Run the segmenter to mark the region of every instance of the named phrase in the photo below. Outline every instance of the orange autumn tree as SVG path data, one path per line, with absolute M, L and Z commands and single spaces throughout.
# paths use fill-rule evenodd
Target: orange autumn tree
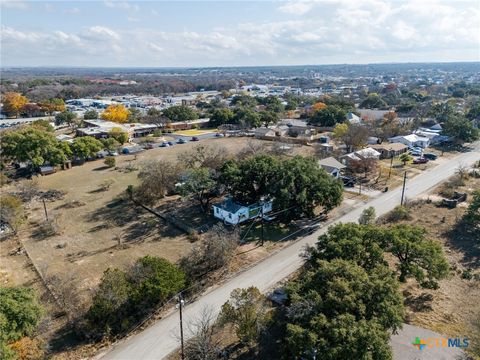
M 15 92 L 8 92 L 3 95 L 2 99 L 3 107 L 3 112 L 7 114 L 7 116 L 13 116 L 17 117 L 19 113 L 28 102 L 27 98 L 19 93 Z
M 127 109 L 126 109 L 124 105 L 120 104 L 112 104 L 107 107 L 103 113 L 102 112 L 101 118 L 105 120 L 120 123 L 125 123 L 128 121 L 128 117 L 130 113 L 131 112 Z
M 321 102 L 314 103 L 312 107 L 314 111 L 317 111 L 327 108 L 327 105 L 325 103 Z

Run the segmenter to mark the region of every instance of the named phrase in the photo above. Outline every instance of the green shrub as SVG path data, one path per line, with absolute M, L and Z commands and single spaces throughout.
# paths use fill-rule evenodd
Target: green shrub
M 397 222 L 402 220 L 406 220 L 410 219 L 409 209 L 406 207 L 401 205 L 397 205 L 392 211 L 387 214 L 386 219 L 389 222 Z
M 177 267 L 164 259 L 152 256 L 147 256 L 139 259 L 125 272 L 118 269 L 107 269 L 104 273 L 87 315 L 88 323 L 91 331 L 98 332 L 103 336 L 109 336 L 126 330 L 156 305 L 164 303 L 167 299 L 180 291 L 185 286 L 185 274 Z
M 0 340 L 7 343 L 15 341 L 25 336 L 29 336 L 33 334 L 40 319 L 42 314 L 42 309 L 37 300 L 33 289 L 21 287 L 0 287 Z
M 109 156 L 105 158 L 104 163 L 107 167 L 111 168 L 116 166 L 116 161 L 115 157 L 111 156 Z
M 137 304 L 141 304 L 154 305 L 163 302 L 183 288 L 185 284 L 185 274 L 177 267 L 165 259 L 152 256 L 146 256 L 137 260 L 130 272 L 129 280 L 132 284 L 132 301 Z

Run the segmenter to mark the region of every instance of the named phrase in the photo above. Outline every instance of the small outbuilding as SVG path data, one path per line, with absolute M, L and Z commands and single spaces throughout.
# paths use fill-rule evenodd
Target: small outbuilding
M 319 166 L 323 168 L 327 173 L 336 178 L 339 178 L 341 170 L 345 168 L 346 168 L 346 166 L 338 161 L 334 158 L 333 157 L 329 157 L 318 161 Z
M 56 171 L 55 167 L 51 166 L 41 166 L 39 169 L 40 174 L 43 176 L 43 175 L 47 175 L 55 173 Z

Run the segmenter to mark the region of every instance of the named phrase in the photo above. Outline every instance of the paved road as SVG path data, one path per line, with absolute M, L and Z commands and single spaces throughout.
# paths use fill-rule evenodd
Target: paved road
M 444 336 L 429 330 L 406 324 L 404 324 L 402 329 L 399 333 L 392 336 L 390 343 L 392 347 L 394 356 L 394 360 L 456 360 L 465 359 L 463 351 L 459 348 L 455 347 L 446 347 L 436 346 L 435 340 L 430 340 L 431 348 L 426 347 L 422 350 L 420 350 L 412 344 L 416 337 L 418 337 L 423 340 L 426 340 L 430 338 L 447 338 Z
M 314 244 L 318 236 L 326 232 L 327 228 L 323 227 L 312 234 L 292 244 L 238 275 L 220 286 L 205 294 L 184 308 L 184 322 L 188 323 L 197 318 L 204 308 L 209 308 L 216 316 L 222 304 L 229 298 L 232 289 L 255 286 L 263 292 L 267 291 L 280 281 L 295 271 L 303 264 L 299 255 L 306 244 Z M 173 310 L 170 314 L 142 332 L 129 338 L 113 347 L 110 351 L 103 356 L 103 360 L 121 360 L 162 359 L 177 348 L 179 344 L 178 312 Z M 446 161 L 429 171 L 417 176 L 407 183 L 406 190 L 406 196 L 411 199 L 426 192 L 443 180 L 453 175 L 457 166 L 461 163 L 469 165 L 480 159 L 480 147 L 478 144 L 474 151 L 461 154 L 450 160 Z M 382 215 L 391 210 L 400 203 L 401 189 L 395 189 L 380 196 L 363 205 L 352 208 L 350 212 L 332 223 L 356 222 L 363 209 L 370 206 L 374 207 L 377 215 Z M 187 330 L 184 336 L 188 339 L 192 334 Z

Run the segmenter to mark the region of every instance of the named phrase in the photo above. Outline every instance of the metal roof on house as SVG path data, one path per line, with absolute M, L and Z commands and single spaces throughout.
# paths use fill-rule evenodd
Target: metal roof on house
M 355 151 L 355 154 L 364 158 L 377 157 L 381 155 L 381 154 L 372 148 L 370 147 L 366 147 L 368 148 L 360 149 L 362 150 Z
M 401 143 L 385 143 L 381 144 L 371 145 L 372 148 L 377 149 L 381 149 L 387 151 L 400 151 L 407 148 L 407 147 L 405 144 Z
M 222 209 L 231 213 L 235 213 L 239 210 L 245 206 L 238 204 L 234 202 L 232 198 L 227 198 L 227 199 L 220 203 L 213 205 L 216 207 Z
M 318 161 L 318 164 L 321 166 L 327 166 L 333 168 L 339 169 L 343 169 L 347 167 L 341 163 L 334 158 L 333 157 L 329 157 Z

